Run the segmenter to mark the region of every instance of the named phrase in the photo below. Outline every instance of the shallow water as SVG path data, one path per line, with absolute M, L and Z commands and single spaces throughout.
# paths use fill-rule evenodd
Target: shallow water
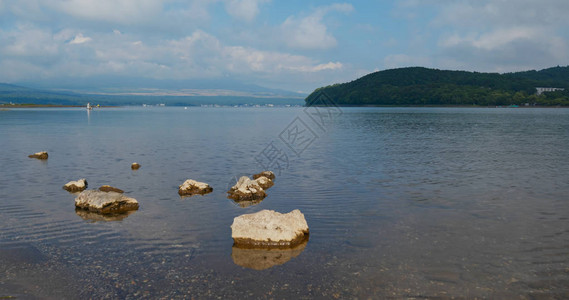
M 179 108 L 104 108 L 87 113 L 84 109 L 16 109 L 0 113 L 0 295 L 24 298 L 226 298 L 379 298 L 435 297 L 542 298 L 569 298 L 569 109 L 364 108 L 343 108 L 323 123 L 305 113 L 305 108 Z M 288 253 L 233 250 L 230 226 L 235 216 L 267 209 L 286 212 L 299 208 L 305 215 L 310 228 L 310 241 Z M 140 202 L 140 211 L 113 219 L 76 214 L 73 203 L 74 196 L 61 188 L 66 182 L 86 177 L 91 189 L 107 184 L 120 188 Z M 262 155 L 270 143 L 289 159 L 281 162 L 274 185 L 261 203 L 243 208 L 226 197 L 227 188 L 237 177 L 262 171 Z M 209 183 L 215 190 L 207 195 L 180 199 L 176 187 L 189 178 Z M 50 153 L 48 161 L 31 160 L 27 155 L 44 149 Z M 305 143 L 292 140 L 293 127 L 304 131 Z M 143 166 L 135 172 L 129 168 L 135 160 Z

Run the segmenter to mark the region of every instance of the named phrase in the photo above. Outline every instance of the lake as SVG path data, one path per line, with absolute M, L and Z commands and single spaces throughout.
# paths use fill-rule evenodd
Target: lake
M 278 299 L 347 298 L 569 298 L 569 109 L 537 108 L 335 108 L 126 107 L 96 109 L 90 112 L 77 108 L 15 109 L 0 112 L 0 297 L 36 298 L 274 298 Z M 310 241 L 293 250 L 234 250 L 230 226 L 235 216 L 267 209 L 285 213 L 300 208 L 310 227 Z M 66 182 L 86 177 L 91 190 L 108 183 L 140 201 L 140 209 L 128 215 L 107 218 L 75 212 L 74 196 L 61 188 Z M 267 191 L 268 197 L 256 205 L 241 205 L 227 198 L 226 192 L 238 176 L 256 174 L 267 167 L 276 173 L 275 185 Z M 176 191 L 187 178 L 209 183 L 214 189 L 210 194 L 181 198 Z M 31 159 L 26 155 L 45 150 L 50 153 L 47 161 Z M 143 166 L 134 172 L 129 167 L 135 161 Z

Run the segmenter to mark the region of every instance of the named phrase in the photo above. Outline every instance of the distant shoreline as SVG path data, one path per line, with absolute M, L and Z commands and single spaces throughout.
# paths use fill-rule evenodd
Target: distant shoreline
M 86 108 L 86 106 L 82 105 L 62 105 L 42 104 L 0 104 L 0 109 L 5 108 Z M 102 107 L 120 107 L 118 106 L 99 106 Z
M 569 106 L 546 106 L 542 105 L 530 106 L 519 106 L 515 107 L 507 106 L 489 106 L 467 105 L 337 105 L 336 107 L 354 107 L 367 108 L 365 107 L 374 108 L 372 107 L 381 108 L 569 108 Z M 0 104 L 0 110 L 8 110 L 11 108 L 85 108 L 85 105 L 63 105 L 41 104 Z M 110 108 L 125 107 L 123 106 L 106 105 L 104 106 L 100 106 L 95 108 Z M 334 107 L 336 106 L 325 106 L 315 105 L 311 107 Z M 169 107 L 185 107 L 182 105 L 173 105 Z M 307 107 L 306 105 L 301 107 Z

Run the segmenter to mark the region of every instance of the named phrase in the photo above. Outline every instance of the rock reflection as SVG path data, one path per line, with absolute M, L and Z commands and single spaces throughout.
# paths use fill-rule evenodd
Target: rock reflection
M 241 201 L 228 197 L 228 199 L 230 199 L 236 204 L 242 208 L 246 208 L 251 206 L 256 205 L 260 203 L 264 200 L 264 198 L 260 199 L 246 200 L 241 200 Z
M 116 214 L 102 214 L 85 210 L 77 207 L 75 211 L 78 216 L 87 221 L 96 222 L 121 221 L 127 217 L 131 214 L 135 212 L 136 211 L 128 211 L 124 213 Z
M 232 258 L 235 264 L 247 268 L 258 270 L 264 270 L 278 265 L 282 265 L 301 254 L 304 250 L 308 242 L 308 239 L 291 249 L 264 249 L 240 248 L 233 245 L 232 252 Z

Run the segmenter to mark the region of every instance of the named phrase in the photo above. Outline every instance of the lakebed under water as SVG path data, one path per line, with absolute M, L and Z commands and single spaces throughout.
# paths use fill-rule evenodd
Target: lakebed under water
M 569 114 L 567 109 L 445 108 L 337 108 L 330 114 L 319 115 L 305 108 L 269 108 L 133 107 L 96 109 L 88 113 L 83 108 L 15 109 L 0 112 L 0 297 L 35 298 L 302 298 L 451 298 L 569 298 Z M 290 251 L 233 249 L 230 226 L 235 216 L 265 209 L 287 212 L 300 208 L 310 227 L 310 241 Z M 140 202 L 139 211 L 113 218 L 75 212 L 74 196 L 61 188 L 66 182 L 86 177 L 91 189 L 107 184 L 120 188 Z M 226 190 L 238 177 L 260 172 L 268 164 L 276 174 L 275 185 L 267 191 L 268 197 L 256 204 L 240 205 L 227 198 Z M 202 196 L 179 198 L 177 188 L 186 178 L 210 183 L 214 192 Z M 26 155 L 47 149 L 51 157 L 46 161 L 31 159 Z M 143 166 L 137 171 L 130 170 L 130 163 L 137 161 Z

